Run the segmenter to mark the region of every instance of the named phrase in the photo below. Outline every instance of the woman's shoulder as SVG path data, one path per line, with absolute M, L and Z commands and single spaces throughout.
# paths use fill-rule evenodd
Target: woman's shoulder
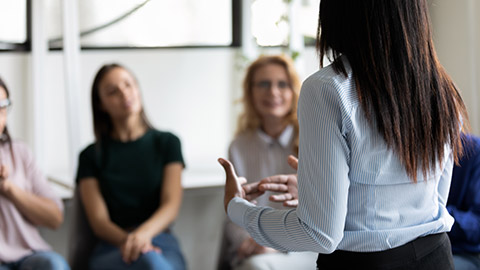
M 17 148 L 28 149 L 26 150 L 30 149 L 26 143 L 22 140 L 18 139 L 13 139 L 11 140 L 12 146 L 12 147 Z
M 464 154 L 464 158 L 474 160 L 472 159 L 479 160 L 480 160 L 480 137 L 470 134 L 463 134 L 462 132 L 462 141 Z
M 93 157 L 96 153 L 97 147 L 96 143 L 92 143 L 87 146 L 80 152 L 80 156 L 88 156 Z
M 17 139 L 13 139 L 11 140 L 12 148 L 13 152 L 16 154 L 23 155 L 21 156 L 26 155 L 30 156 L 32 153 L 30 148 L 24 141 Z
M 169 131 L 154 129 L 153 128 L 148 131 L 152 134 L 153 138 L 162 142 L 167 142 L 172 140 L 176 140 L 180 141 L 179 137 L 173 133 Z
M 329 89 L 339 91 L 344 91 L 352 89 L 355 84 L 350 66 L 349 67 L 348 62 L 345 62 L 346 75 L 341 72 L 337 72 L 332 64 L 321 69 L 311 75 L 305 80 L 304 85 L 308 88 L 312 88 L 316 89 L 321 88 Z M 302 91 L 304 90 L 302 87 Z
M 157 149 L 154 151 L 159 151 L 163 154 L 163 151 L 168 151 L 179 152 L 181 148 L 181 142 L 178 136 L 173 133 L 169 131 L 165 131 L 161 130 L 152 129 L 148 132 L 150 137 L 148 141 L 154 145 L 155 146 L 151 149 Z
M 337 101 L 343 107 L 349 112 L 351 108 L 359 105 L 358 95 L 357 94 L 355 81 L 353 77 L 351 69 L 348 62 L 344 61 L 347 74 L 344 74 L 336 71 L 332 64 L 323 68 L 311 75 L 304 81 L 300 95 L 302 99 L 313 101 L 318 99 L 316 98 L 327 99 L 331 102 Z

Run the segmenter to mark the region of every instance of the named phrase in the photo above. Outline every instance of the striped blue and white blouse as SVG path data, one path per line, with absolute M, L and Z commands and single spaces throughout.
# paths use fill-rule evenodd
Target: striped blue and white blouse
M 325 67 L 309 77 L 303 84 L 299 102 L 298 112 L 300 127 L 300 142 L 298 180 L 299 204 L 296 209 L 282 210 L 256 206 L 238 197 L 231 200 L 228 206 L 228 216 L 238 225 L 245 228 L 259 244 L 286 251 L 312 251 L 320 253 L 330 253 L 338 249 L 359 252 L 381 251 L 402 245 L 420 236 L 449 231 L 453 223 L 453 219 L 445 208 L 449 189 L 454 157 L 451 150 L 447 145 L 443 164 L 439 164 L 425 178 L 419 170 L 416 184 L 408 177 L 396 154 L 388 149 L 381 135 L 366 119 L 357 96 L 350 66 L 344 57 L 343 60 L 348 72 L 348 77 L 336 73 L 331 66 Z

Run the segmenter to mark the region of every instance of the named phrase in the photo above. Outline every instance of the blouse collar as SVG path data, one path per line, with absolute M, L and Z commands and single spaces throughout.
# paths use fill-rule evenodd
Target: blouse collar
M 257 129 L 257 133 L 261 140 L 267 144 L 268 145 L 278 142 L 283 148 L 286 148 L 290 146 L 290 143 L 293 137 L 293 135 L 294 129 L 292 125 L 288 125 L 282 132 L 278 138 L 277 139 L 273 138 L 264 132 L 259 128 Z

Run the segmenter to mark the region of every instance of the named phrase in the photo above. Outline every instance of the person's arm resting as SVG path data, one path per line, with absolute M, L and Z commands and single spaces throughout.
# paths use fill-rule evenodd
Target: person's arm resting
M 24 164 L 25 172 L 25 176 L 31 184 L 31 190 L 28 191 L 21 188 L 13 182 L 9 180 L 4 180 L 3 186 L 5 194 L 25 217 L 28 220 L 34 225 L 47 227 L 51 229 L 57 229 L 63 222 L 63 205 L 60 199 L 53 191 L 46 179 L 37 166 L 32 154 L 27 148 L 22 145 L 18 149 L 18 153 L 21 157 Z M 5 175 L 1 174 L 3 178 L 7 178 L 8 173 Z
M 127 237 L 127 232 L 123 229 L 111 221 L 106 204 L 101 193 L 97 178 L 90 177 L 79 180 L 80 197 L 86 213 L 87 218 L 92 229 L 96 236 L 116 246 L 122 245 Z
M 6 195 L 23 215 L 34 225 L 47 227 L 51 229 L 57 229 L 63 222 L 63 215 L 62 211 L 54 201 L 23 190 L 16 185 L 12 184 L 6 191 Z
M 473 162 L 472 171 L 469 175 L 474 185 L 469 187 L 467 196 L 471 204 L 468 209 L 464 210 L 459 209 L 453 205 L 448 205 L 447 208 L 450 214 L 455 218 L 455 222 L 450 233 L 451 240 L 455 240 L 470 243 L 477 246 L 480 242 L 480 198 L 479 194 L 480 190 L 480 153 L 476 153 L 478 154 L 471 158 L 471 162 Z
M 181 175 L 183 168 L 183 163 L 179 162 L 173 162 L 167 164 L 164 168 L 163 184 L 161 194 L 161 201 L 159 207 L 150 218 L 140 225 L 136 230 L 146 233 L 152 238 L 159 233 L 163 231 L 176 219 L 181 205 L 183 190 L 181 184 Z

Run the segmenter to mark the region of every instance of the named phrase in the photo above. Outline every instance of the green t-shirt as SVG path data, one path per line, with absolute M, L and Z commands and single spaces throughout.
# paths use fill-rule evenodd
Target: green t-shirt
M 164 167 L 168 164 L 174 162 L 181 162 L 184 166 L 180 140 L 171 133 L 150 129 L 141 137 L 134 141 L 122 142 L 112 139 L 105 140 L 99 145 L 91 144 L 80 153 L 76 182 L 89 177 L 94 177 L 98 180 L 101 192 L 108 208 L 111 220 L 120 227 L 127 228 L 139 225 L 150 217 L 159 207 L 161 191 L 163 180 Z

